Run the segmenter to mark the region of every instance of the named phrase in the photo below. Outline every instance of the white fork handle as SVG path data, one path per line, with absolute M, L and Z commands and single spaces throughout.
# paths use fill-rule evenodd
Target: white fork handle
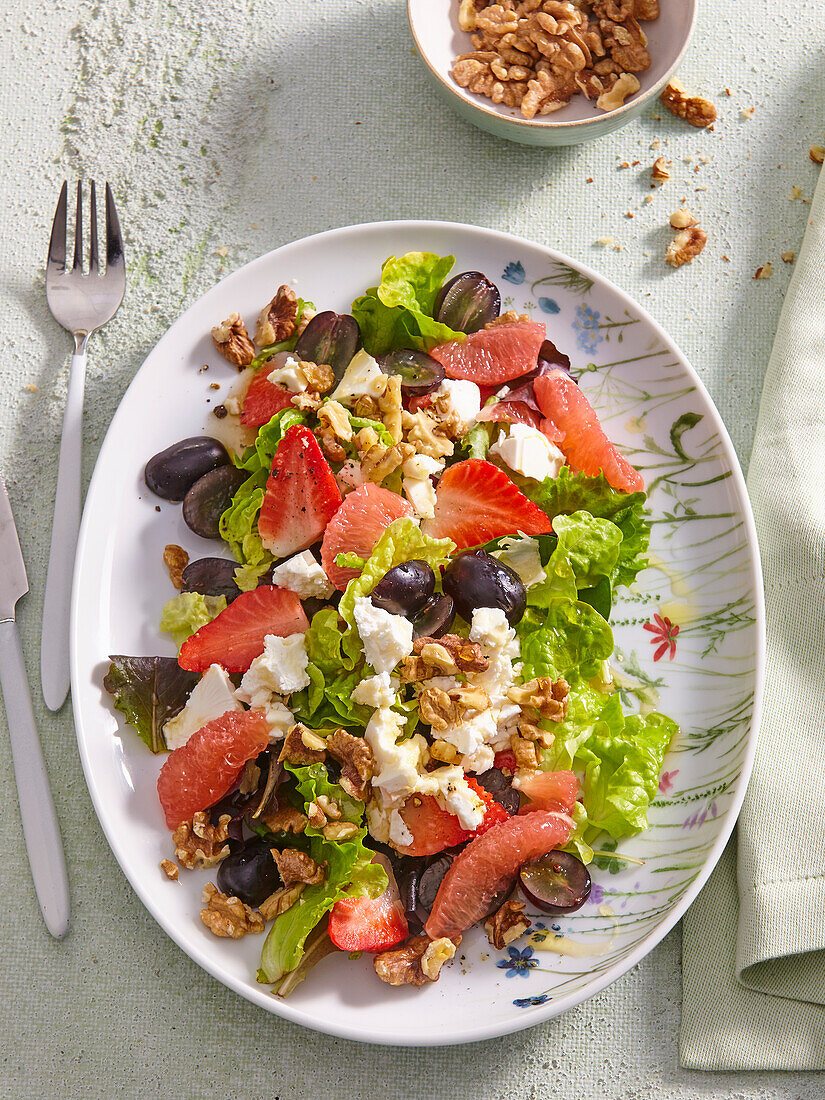
M 76 350 L 72 360 L 62 430 L 50 552 L 45 592 L 41 639 L 41 682 L 44 700 L 51 711 L 59 710 L 66 698 L 69 688 L 69 625 L 72 579 L 81 512 L 82 425 L 86 363 L 85 336 L 81 341 L 76 336 Z
M 24 837 L 36 893 L 47 928 L 54 937 L 61 939 L 69 931 L 70 903 L 66 867 L 60 832 L 33 713 L 30 690 L 16 625 L 13 620 L 0 621 L 0 683 L 8 724 Z

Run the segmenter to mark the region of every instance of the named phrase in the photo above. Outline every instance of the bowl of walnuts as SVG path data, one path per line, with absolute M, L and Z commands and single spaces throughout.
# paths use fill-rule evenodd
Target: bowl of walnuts
M 407 0 L 408 19 L 417 50 L 439 92 L 464 119 L 497 136 L 529 145 L 554 146 L 575 144 L 607 134 L 636 117 L 664 89 L 683 58 L 695 24 L 697 0 L 425 0 Z

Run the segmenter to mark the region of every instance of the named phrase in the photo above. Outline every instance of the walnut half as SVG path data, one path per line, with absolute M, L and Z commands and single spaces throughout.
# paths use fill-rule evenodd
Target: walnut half
M 248 334 L 243 321 L 238 313 L 234 312 L 219 325 L 213 327 L 211 334 L 215 347 L 226 359 L 240 370 L 250 365 L 255 357 L 255 348 Z
M 673 240 L 668 246 L 665 253 L 665 260 L 670 266 L 679 267 L 690 262 L 701 253 L 707 242 L 707 233 L 697 226 L 692 226 L 678 231 Z
M 710 126 L 717 118 L 716 109 L 712 103 L 703 97 L 688 94 L 681 84 L 675 79 L 668 83 L 660 96 L 661 101 L 673 114 L 699 129 Z
M 285 284 L 280 286 L 271 300 L 263 309 L 257 321 L 255 341 L 259 346 L 268 346 L 289 339 L 295 331 L 298 305 L 296 292 Z
M 209 812 L 201 811 L 195 814 L 191 822 L 182 822 L 174 831 L 172 835 L 177 860 L 183 866 L 190 869 L 198 867 L 213 867 L 229 854 L 229 847 L 227 843 L 228 827 L 232 818 L 228 815 L 221 815 L 217 825 L 211 825 Z
M 460 935 L 451 940 L 447 937 L 431 940 L 426 934 L 411 938 L 398 947 L 378 954 L 374 959 L 374 968 L 379 978 L 388 984 L 395 986 L 409 984 L 417 987 L 437 980 L 444 963 L 454 957 L 456 950 L 461 941 Z
M 213 883 L 207 883 L 204 889 L 204 899 L 205 905 L 200 914 L 203 922 L 215 936 L 238 939 L 250 933 L 259 933 L 264 930 L 265 922 L 260 912 L 249 907 L 238 898 L 228 896 L 220 892 Z

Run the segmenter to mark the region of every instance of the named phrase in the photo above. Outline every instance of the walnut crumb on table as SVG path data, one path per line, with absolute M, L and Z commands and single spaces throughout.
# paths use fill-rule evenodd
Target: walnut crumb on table
M 660 96 L 662 103 L 675 115 L 697 128 L 708 128 L 717 119 L 716 109 L 710 101 L 701 96 L 689 94 L 677 80 L 673 79 L 666 86 Z
M 817 164 L 822 164 L 825 159 L 825 146 L 815 144 L 810 147 L 809 152 L 809 156 L 810 160 Z
M 781 254 L 781 259 L 786 263 L 793 263 L 795 259 L 795 250 L 787 250 Z
M 773 273 L 773 267 L 770 262 L 766 262 L 764 265 L 759 267 L 753 276 L 753 280 L 762 280 L 770 278 Z
M 707 242 L 707 235 L 698 225 L 678 230 L 673 240 L 668 246 L 665 253 L 665 261 L 671 266 L 676 268 L 691 262 L 701 253 Z
M 663 181 L 670 178 L 670 173 L 667 168 L 667 162 L 663 156 L 659 156 L 655 160 L 651 169 L 651 178 L 656 181 Z

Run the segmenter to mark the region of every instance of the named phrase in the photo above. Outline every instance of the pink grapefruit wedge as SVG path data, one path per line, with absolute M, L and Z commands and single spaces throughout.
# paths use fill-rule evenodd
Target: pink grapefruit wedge
M 499 385 L 524 375 L 536 367 L 540 348 L 545 339 L 545 324 L 532 321 L 518 321 L 499 325 L 472 333 L 463 341 L 450 341 L 430 349 L 429 354 L 444 366 L 448 378 L 469 380 L 481 385 Z

